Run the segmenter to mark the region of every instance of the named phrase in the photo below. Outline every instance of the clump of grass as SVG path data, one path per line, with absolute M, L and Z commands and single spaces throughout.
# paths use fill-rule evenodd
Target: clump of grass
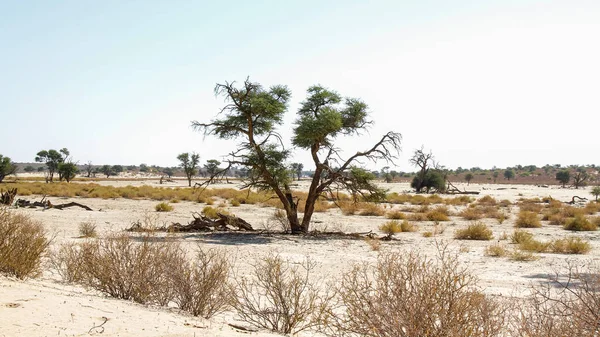
M 515 227 L 522 228 L 537 228 L 541 227 L 541 222 L 537 214 L 537 213 L 529 211 L 520 211 L 518 215 L 517 219 L 515 223 Z
M 373 203 L 364 203 L 361 208 L 358 214 L 358 215 L 365 216 L 382 216 L 385 214 L 385 210 L 377 204 Z
M 535 203 L 523 203 L 519 205 L 520 212 L 521 211 L 526 211 L 535 213 L 539 213 L 545 207 L 541 204 Z
M 38 277 L 41 273 L 41 261 L 50 242 L 46 237 L 46 234 L 42 224 L 33 220 L 25 215 L 14 213 L 4 208 L 0 207 L 0 273 L 23 279 L 30 277 Z
M 457 230 L 454 235 L 455 239 L 466 240 L 491 240 L 493 237 L 492 231 L 483 223 L 479 222 L 470 225 L 464 229 Z
M 511 243 L 516 244 L 521 244 L 521 243 L 529 241 L 533 239 L 533 234 L 529 232 L 521 230 L 515 230 L 511 236 L 510 235 Z
M 588 253 L 591 249 L 589 242 L 585 241 L 580 238 L 576 237 L 566 237 L 568 238 L 554 240 L 551 244 L 549 248 L 551 252 L 555 253 L 570 254 L 584 254 Z
M 344 215 L 352 215 L 356 214 L 359 210 L 359 206 L 356 202 L 346 201 L 342 201 L 338 203 L 340 209 Z
M 507 256 L 511 253 L 510 252 L 504 245 L 497 243 L 496 243 L 486 247 L 485 254 L 486 256 L 497 257 L 503 257 Z
M 427 214 L 423 213 L 412 213 L 408 215 L 408 220 L 415 221 L 427 221 L 428 219 Z
M 178 203 L 181 201 L 179 200 L 181 199 L 175 198 L 172 199 L 168 202 L 173 203 Z
M 428 238 L 433 236 L 433 232 L 431 231 L 425 231 L 427 232 L 423 232 L 422 235 L 423 237 Z
M 574 231 L 594 231 L 598 229 L 597 225 L 591 221 L 583 215 L 577 214 L 574 218 L 566 220 L 564 227 L 564 229 Z
M 240 202 L 238 199 L 232 199 L 230 202 L 231 206 L 234 207 L 239 207 L 241 203 Z
M 516 261 L 523 262 L 527 262 L 534 261 L 539 259 L 539 256 L 536 255 L 530 252 L 525 252 L 517 250 L 514 250 L 510 255 L 510 259 Z
M 418 229 L 419 228 L 415 225 L 406 220 L 404 220 L 400 225 L 402 232 L 416 232 Z
M 461 205 L 465 205 L 469 204 L 473 200 L 471 197 L 467 196 L 456 196 L 458 197 L 448 198 L 450 199 L 445 199 L 444 202 L 447 205 L 452 205 L 456 206 Z
M 478 220 L 483 218 L 484 217 L 484 213 L 482 209 L 477 207 L 468 207 L 461 211 L 458 215 L 462 217 L 467 220 Z
M 89 238 L 96 237 L 97 234 L 96 229 L 96 223 L 92 221 L 84 221 L 79 224 L 79 233 L 81 237 L 85 238 Z
M 155 210 L 158 212 L 169 212 L 173 210 L 173 207 L 167 203 L 165 202 L 161 202 L 155 206 Z
M 386 234 L 388 239 L 392 237 L 394 234 L 402 232 L 402 228 L 400 222 L 396 220 L 391 220 L 381 225 L 379 228 L 384 234 Z
M 549 242 L 544 242 L 533 239 L 529 239 L 531 240 L 524 241 L 519 244 L 519 249 L 523 250 L 524 251 L 541 253 L 546 252 L 549 250 L 551 243 Z
M 481 198 L 477 200 L 477 203 L 481 205 L 493 206 L 497 204 L 497 203 L 496 199 L 491 196 L 487 195 L 486 195 Z
M 401 220 L 406 219 L 406 214 L 400 211 L 397 210 L 393 210 L 386 213 L 386 217 L 389 219 L 397 220 Z
M 427 220 L 432 221 L 449 221 L 449 211 L 447 207 L 445 206 L 439 206 L 435 208 L 426 212 Z

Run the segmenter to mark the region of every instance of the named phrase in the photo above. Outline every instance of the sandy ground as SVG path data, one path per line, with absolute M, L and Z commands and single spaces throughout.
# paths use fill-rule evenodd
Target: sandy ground
M 0 336 L 84 336 L 91 335 L 122 336 L 276 336 L 267 332 L 245 333 L 232 328 L 228 323 L 241 324 L 232 312 L 221 314 L 209 320 L 198 318 L 171 308 L 152 307 L 106 297 L 93 291 L 62 283 L 57 275 L 48 269 L 40 279 L 21 281 L 0 276 Z M 570 233 L 561 228 L 545 225 L 541 228 L 531 230 L 537 239 L 546 240 L 573 235 L 589 240 L 593 248 L 589 254 L 581 256 L 554 254 L 540 254 L 541 259 L 531 262 L 517 262 L 504 258 L 492 258 L 484 255 L 485 248 L 495 241 L 461 241 L 453 239 L 454 231 L 471 223 L 453 216 L 442 234 L 432 238 L 423 237 L 422 232 L 433 229 L 433 222 L 419 222 L 419 232 L 396 234 L 397 240 L 382 243 L 382 250 L 416 250 L 429 256 L 436 255 L 436 241 L 448 242 L 449 246 L 480 280 L 479 284 L 486 293 L 510 296 L 523 296 L 531 283 L 541 279 L 570 260 L 583 265 L 600 258 L 600 235 L 596 232 Z M 363 240 L 357 240 L 326 237 L 309 238 L 284 235 L 221 235 L 177 234 L 185 246 L 193 251 L 197 245 L 225 249 L 230 254 L 239 273 L 248 272 L 251 263 L 270 251 L 277 252 L 288 259 L 300 261 L 307 256 L 319 263 L 317 272 L 324 282 L 331 282 L 355 263 L 376 261 L 378 254 Z M 94 221 L 100 235 L 126 229 L 135 221 L 144 219 L 160 225 L 173 222 L 188 223 L 193 211 L 199 211 L 206 205 L 189 202 L 174 203 L 174 211 L 167 213 L 154 213 L 155 200 L 52 198 L 53 203 L 76 201 L 92 207 L 95 211 L 91 212 L 76 208 L 61 210 L 23 209 L 19 210 L 42 222 L 54 238 L 52 245 L 54 249 L 66 242 L 79 241 L 78 224 L 84 221 Z M 480 191 L 479 197 L 489 194 L 499 200 L 550 196 L 561 201 L 569 201 L 575 195 L 590 198 L 589 188 L 584 190 L 563 189 L 556 186 L 548 188 L 524 185 L 458 185 L 459 188 Z M 350 232 L 377 232 L 380 225 L 387 221 L 384 217 L 344 216 L 337 208 L 324 213 L 314 213 L 313 229 Z M 256 228 L 269 227 L 269 218 L 274 212 L 274 208 L 246 205 L 228 207 L 229 211 L 251 223 Z M 512 216 L 500 225 L 495 219 L 484 219 L 498 239 L 503 233 L 512 233 L 517 207 L 512 207 Z M 100 183 L 121 186 L 147 184 L 158 187 L 158 180 L 138 181 L 101 181 Z M 398 192 L 409 191 L 408 184 L 382 184 L 386 188 Z M 178 180 L 165 186 L 186 186 L 186 181 Z M 215 187 L 236 187 L 229 183 Z M 449 206 L 452 211 L 459 211 L 459 207 Z M 298 188 L 306 188 L 305 181 Z M 30 195 L 31 200 L 40 198 Z

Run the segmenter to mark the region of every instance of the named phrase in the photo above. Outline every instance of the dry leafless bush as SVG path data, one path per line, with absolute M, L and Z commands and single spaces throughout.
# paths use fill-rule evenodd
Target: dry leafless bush
M 27 216 L 22 214 L 14 213 L 5 208 L 0 207 L 0 273 L 14 276 L 20 279 L 24 279 L 30 277 L 37 277 L 41 272 L 41 260 L 50 242 L 46 237 L 46 233 L 41 223 L 34 221 Z
M 78 227 L 80 236 L 84 238 L 91 238 L 96 236 L 97 235 L 96 228 L 96 223 L 92 221 L 85 221 L 80 223 Z
M 426 336 L 437 336 L 460 337 L 469 336 L 502 336 L 505 322 L 507 318 L 507 306 L 481 293 L 476 286 L 476 279 L 458 261 L 456 255 L 450 254 L 445 247 L 440 247 L 438 259 L 429 259 L 415 252 L 403 253 L 383 253 L 375 266 L 359 265 L 343 276 L 338 291 L 341 305 L 331 312 L 324 324 L 324 329 L 327 334 L 337 336 L 401 337 Z
M 190 312 L 193 316 L 201 316 L 205 318 L 209 318 L 218 313 L 223 311 L 229 307 L 232 295 L 229 280 L 231 269 L 231 265 L 224 250 L 204 250 L 199 247 L 197 256 L 193 263 L 186 262 L 178 266 L 171 266 L 175 269 L 170 273 L 170 288 L 173 293 L 173 301 L 177 304 L 180 309 Z
M 250 324 L 284 334 L 297 333 L 301 331 L 317 327 L 320 323 L 325 313 L 329 311 L 332 294 L 320 292 L 321 284 L 317 281 L 312 279 L 311 274 L 315 267 L 315 263 L 307 258 L 301 263 L 295 265 L 272 252 L 253 265 L 253 270 L 249 276 L 236 277 L 234 289 L 236 294 L 232 303 L 239 317 Z
M 598 265 L 594 265 L 583 268 L 577 267 L 572 263 L 568 263 L 564 271 L 556 273 L 550 277 L 548 281 L 533 286 L 531 296 L 527 299 L 527 303 L 522 308 L 515 329 L 514 336 L 531 337 L 552 337 L 575 336 L 587 337 L 597 336 L 600 323 L 600 277 Z

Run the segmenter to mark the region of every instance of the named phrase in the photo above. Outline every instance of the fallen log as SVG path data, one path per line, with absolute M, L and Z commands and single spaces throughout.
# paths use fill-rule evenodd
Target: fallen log
M 571 201 L 567 203 L 570 204 L 574 204 L 576 203 L 575 198 L 576 198 L 580 201 L 585 201 L 589 200 L 587 198 L 583 198 L 578 196 L 573 196 Z
M 72 202 L 62 204 L 54 205 L 48 200 L 43 200 L 46 198 L 43 198 L 42 201 L 36 201 L 32 202 L 24 199 L 18 199 L 15 204 L 19 207 L 28 207 L 30 208 L 41 207 L 46 209 L 51 208 L 62 210 L 65 208 L 77 206 L 82 208 L 88 211 L 94 211 L 89 207 L 80 203 Z
M 53 208 L 61 210 L 65 208 L 77 206 L 78 207 L 80 207 L 88 211 L 92 211 L 94 210 L 89 207 L 75 202 L 70 202 L 68 203 L 51 206 Z
M 481 193 L 478 191 L 467 191 L 465 190 L 461 191 L 450 182 L 448 180 L 448 188 L 447 188 L 445 193 L 448 194 L 458 194 L 477 195 Z
M 187 225 L 182 225 L 179 223 L 174 223 L 165 229 L 168 231 L 175 232 L 185 232 L 206 231 L 221 230 L 225 231 L 230 230 L 230 226 L 239 230 L 254 231 L 253 227 L 248 222 L 241 218 L 221 213 L 217 213 L 218 219 L 211 219 L 195 212 L 192 215 L 194 219 Z

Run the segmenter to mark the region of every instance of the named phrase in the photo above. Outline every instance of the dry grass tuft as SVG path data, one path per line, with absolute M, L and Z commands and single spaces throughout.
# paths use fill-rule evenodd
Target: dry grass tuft
M 574 216 L 576 217 L 566 220 L 564 225 L 564 229 L 574 231 L 595 231 L 599 228 L 595 223 L 591 221 L 583 215 L 578 214 Z
M 496 243 L 486 247 L 485 254 L 486 256 L 497 257 L 503 257 L 507 256 L 511 253 L 510 252 L 504 245 L 497 243 Z
M 406 219 L 406 214 L 402 212 L 397 210 L 392 210 L 394 211 L 388 211 L 390 212 L 386 213 L 386 217 L 389 219 L 397 220 L 401 220 Z
M 85 221 L 80 223 L 78 228 L 80 236 L 84 238 L 92 238 L 97 236 L 96 227 L 96 223 L 92 221 Z
M 539 259 L 539 256 L 535 255 L 532 253 L 527 251 L 523 252 L 523 251 L 516 250 L 511 253 L 510 258 L 511 260 L 516 261 L 523 262 L 527 262 L 534 261 Z
M 541 227 L 541 222 L 537 214 L 537 213 L 529 211 L 520 211 L 518 215 L 517 219 L 515 223 L 515 227 L 522 228 L 537 228 Z
M 173 207 L 167 203 L 165 202 L 161 202 L 155 206 L 155 210 L 158 212 L 169 212 L 173 210 Z
M 12 212 L 5 208 L 0 207 L 0 273 L 16 277 L 20 279 L 39 276 L 41 273 L 41 261 L 50 242 L 46 237 L 46 233 L 42 224 L 38 222 L 31 220 L 28 216 Z
M 552 241 L 549 248 L 551 252 L 555 253 L 566 254 L 584 254 L 588 253 L 591 249 L 589 242 L 585 241 L 580 238 L 576 237 L 568 237 L 564 239 L 559 239 Z
M 382 216 L 385 214 L 385 210 L 379 205 L 374 203 L 362 203 L 358 215 L 363 216 Z
M 455 233 L 454 238 L 461 240 L 490 240 L 493 238 L 493 234 L 486 224 L 480 222 L 469 225 L 467 228 L 458 230 Z

